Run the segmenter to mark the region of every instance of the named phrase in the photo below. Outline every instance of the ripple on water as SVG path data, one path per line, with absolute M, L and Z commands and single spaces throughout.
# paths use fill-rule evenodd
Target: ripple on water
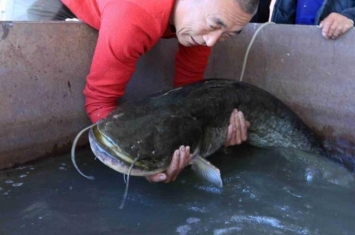
M 228 234 L 226 235 L 233 234 L 238 231 L 241 231 L 242 229 L 243 228 L 239 227 L 234 226 L 234 227 L 225 228 L 215 229 L 214 230 L 213 234 L 216 235 L 223 235 Z
M 186 220 L 186 221 L 188 224 L 197 223 L 201 221 L 201 219 L 193 217 L 191 217 Z
M 195 186 L 200 190 L 202 190 L 206 192 L 217 194 L 221 194 L 222 190 L 219 188 L 212 186 Z
M 59 170 L 63 170 L 63 171 L 67 170 L 66 165 L 68 164 L 64 163 L 60 163 L 60 166 L 58 168 Z
M 177 227 L 176 232 L 180 234 L 181 235 L 187 235 L 190 230 L 191 230 L 191 226 L 187 225 L 184 225 Z
M 192 211 L 204 213 L 207 213 L 209 211 L 204 207 L 201 208 L 194 206 L 187 208 Z
M 236 216 L 232 216 L 230 220 L 234 222 L 244 222 L 251 223 L 266 224 L 276 228 L 283 228 L 283 227 L 278 219 L 271 217 L 264 216 L 260 216 L 246 215 L 248 216 L 234 215 Z
M 11 190 L 8 190 L 1 195 L 4 195 L 5 196 L 10 194 Z
M 247 225 L 251 225 L 255 228 L 255 225 L 265 226 L 270 226 L 275 229 L 279 229 L 284 232 L 291 232 L 295 234 L 306 235 L 310 234 L 310 231 L 306 228 L 292 224 L 285 223 L 275 218 L 267 216 L 259 216 L 249 215 L 243 216 L 239 215 L 235 215 L 230 218 L 230 221 L 240 224 Z

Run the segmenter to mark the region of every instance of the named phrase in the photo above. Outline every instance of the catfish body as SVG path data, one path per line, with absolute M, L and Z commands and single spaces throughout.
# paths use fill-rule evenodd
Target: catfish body
M 294 148 L 314 153 L 320 155 L 328 155 L 320 141 L 295 113 L 279 100 L 269 93 L 255 86 L 246 83 L 225 79 L 209 79 L 171 90 L 137 102 L 126 103 L 115 110 L 107 117 L 99 122 L 90 132 L 90 141 L 92 149 L 96 156 L 108 166 L 122 173 L 127 173 L 130 166 L 132 166 L 131 175 L 144 176 L 163 171 L 169 166 L 173 152 L 181 145 L 189 146 L 193 155 L 204 158 L 209 156 L 220 148 L 226 139 L 230 115 L 235 108 L 243 112 L 245 117 L 251 124 L 248 130 L 248 144 L 260 147 L 279 147 Z

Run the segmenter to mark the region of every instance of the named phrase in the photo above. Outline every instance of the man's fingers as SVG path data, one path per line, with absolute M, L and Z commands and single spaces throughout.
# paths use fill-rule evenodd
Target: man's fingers
M 327 34 L 327 37 L 330 38 L 335 39 L 335 35 L 334 34 L 338 27 L 338 26 L 337 22 L 333 21 L 329 28 L 329 30 Z
M 323 28 L 325 23 L 327 20 L 327 18 L 323 19 L 319 24 L 319 28 L 323 29 L 321 28 Z
M 237 110 L 234 110 L 234 117 L 235 123 L 234 121 L 235 138 L 233 144 L 233 145 L 238 144 L 240 144 L 242 140 L 242 126 L 240 117 L 239 113 L 241 113 Z
M 180 172 L 189 164 L 190 160 L 190 147 L 188 146 L 186 147 L 182 146 L 179 148 L 180 154 L 179 163 L 179 167 L 177 171 L 176 171 L 174 175 L 172 175 L 172 181 L 175 181 Z
M 230 117 L 230 122 L 228 128 L 227 134 L 227 138 L 224 145 L 227 147 L 233 145 L 239 144 L 246 140 L 247 138 L 247 129 L 250 125 L 250 122 L 246 121 L 244 115 L 241 111 L 239 111 L 236 109 L 234 109 Z
M 159 173 L 157 174 L 156 174 L 144 177 L 150 182 L 161 182 L 166 180 L 166 174 L 164 173 Z
M 332 21 L 326 21 L 324 24 L 324 25 L 322 29 L 322 35 L 327 38 L 330 38 L 332 36 L 333 30 L 331 27 L 332 25 Z
M 348 18 L 338 13 L 334 13 L 329 14 L 320 24 L 319 26 L 322 30 L 322 35 L 327 38 L 330 39 L 335 39 L 337 38 L 348 31 L 348 30 L 354 26 L 354 22 Z
M 233 124 L 230 124 L 228 127 L 228 135 L 224 145 L 226 147 L 233 145 L 235 145 L 236 141 L 236 134 L 237 136 L 235 128 Z
M 185 148 L 185 153 L 181 160 L 182 160 L 181 163 L 183 163 L 179 165 L 181 166 L 180 169 L 182 170 L 184 168 L 190 163 L 191 159 L 190 148 L 191 147 L 187 146 Z
M 230 125 L 228 129 L 229 134 L 230 136 L 227 146 L 232 145 L 239 144 L 241 140 L 241 126 L 239 117 L 237 109 L 234 109 L 231 115 L 230 120 Z
M 166 169 L 166 174 L 167 176 L 165 181 L 163 182 L 167 183 L 171 181 L 171 180 L 176 176 L 174 175 L 179 173 L 179 167 L 180 155 L 180 151 L 176 149 L 173 155 L 172 160 L 167 170 Z
M 227 138 L 224 145 L 227 147 L 229 146 L 229 144 L 231 141 L 233 133 L 233 126 L 230 124 L 229 124 L 227 132 Z
M 187 157 L 186 154 L 186 148 L 184 146 L 180 146 L 179 150 L 180 154 L 179 161 L 178 170 L 174 173 L 176 174 L 172 175 L 172 181 L 175 181 L 178 175 L 185 166 L 185 162 Z
M 320 25 L 320 26 L 322 30 L 322 36 L 323 36 L 327 38 L 332 38 L 334 30 L 335 30 L 337 25 L 335 21 L 337 20 L 336 15 L 332 14 L 331 14 L 323 20 Z
M 168 183 L 172 181 L 175 181 L 180 172 L 189 164 L 191 160 L 190 147 L 188 146 L 180 146 L 180 148 L 173 153 L 173 156 L 170 164 L 165 173 L 160 173 L 153 175 L 144 177 L 150 182 L 163 182 Z
M 241 138 L 239 143 L 241 143 L 243 141 L 247 140 L 247 126 L 244 116 L 242 112 L 238 112 L 239 121 L 240 125 L 240 136 Z
M 338 26 L 334 31 L 331 37 L 333 38 L 331 39 L 334 39 L 340 36 L 343 32 L 343 28 L 340 26 Z
M 249 121 L 246 121 L 246 125 L 248 129 L 249 128 L 251 124 L 250 123 Z
M 230 137 L 228 143 L 229 141 L 228 145 L 233 145 L 233 144 L 235 141 L 237 133 L 236 134 L 235 121 L 235 111 L 234 109 L 232 113 L 231 113 L 229 125 L 230 133 Z
M 236 122 L 236 113 L 234 109 L 230 116 L 229 124 L 228 129 L 227 138 L 225 142 L 225 146 L 227 147 L 231 145 L 235 145 L 236 141 L 238 135 L 235 122 Z

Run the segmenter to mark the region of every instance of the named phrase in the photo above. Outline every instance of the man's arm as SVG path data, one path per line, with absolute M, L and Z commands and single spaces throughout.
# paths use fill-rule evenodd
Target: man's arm
M 99 31 L 99 35 L 92 62 L 89 75 L 87 77 L 87 83 L 84 92 L 86 97 L 85 106 L 87 112 L 92 122 L 96 122 L 105 117 L 117 106 L 117 99 L 123 96 L 126 85 L 129 81 L 135 69 L 138 58 L 148 50 L 161 38 L 155 27 L 156 21 L 143 10 L 130 2 L 112 1 L 102 9 L 101 23 Z

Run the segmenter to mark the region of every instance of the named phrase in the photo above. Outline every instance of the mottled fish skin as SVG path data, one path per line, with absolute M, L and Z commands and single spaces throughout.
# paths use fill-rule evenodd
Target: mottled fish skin
M 325 156 L 328 155 L 318 138 L 314 134 L 303 122 L 298 116 L 279 100 L 269 93 L 255 86 L 242 82 L 225 79 L 209 79 L 171 90 L 137 102 L 132 102 L 122 105 L 108 116 L 97 124 L 97 132 L 123 153 L 131 162 L 139 155 L 139 159 L 132 169 L 131 175 L 150 175 L 154 172 L 165 170 L 169 165 L 173 151 L 182 145 L 191 146 L 191 151 L 204 158 L 212 154 L 222 147 L 226 138 L 230 115 L 235 108 L 243 112 L 245 117 L 251 124 L 248 130 L 248 143 L 254 146 L 263 147 L 279 147 L 294 148 Z M 123 161 L 121 157 L 107 151 L 107 154 L 116 159 L 125 166 L 119 172 L 126 173 L 131 163 Z M 96 139 L 91 139 L 92 144 L 102 144 Z

